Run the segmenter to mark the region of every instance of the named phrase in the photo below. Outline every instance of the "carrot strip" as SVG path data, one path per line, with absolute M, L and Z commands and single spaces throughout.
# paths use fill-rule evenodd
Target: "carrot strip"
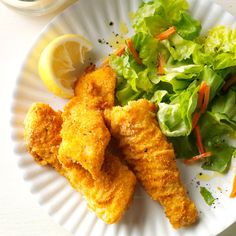
M 142 62 L 138 54 L 138 53 L 134 47 L 131 39 L 127 39 L 127 41 L 126 39 L 127 45 L 131 53 L 138 64 L 142 64 Z
M 193 116 L 192 123 L 192 128 L 193 130 L 196 126 L 201 116 L 201 113 L 199 112 L 195 112 Z
M 236 174 L 234 177 L 233 184 L 230 196 L 230 198 L 232 198 L 236 197 Z
M 194 129 L 194 131 L 196 136 L 197 142 L 197 146 L 200 154 L 201 154 L 205 153 L 205 149 L 203 145 L 202 139 L 199 126 L 197 124 L 195 128 Z
M 113 53 L 118 56 L 122 56 L 125 52 L 125 47 L 122 47 L 120 48 L 116 51 Z M 103 66 L 101 67 L 106 66 L 109 64 L 109 58 L 107 58 L 103 61 L 102 65 Z
M 157 39 L 161 41 L 167 39 L 173 34 L 176 32 L 176 28 L 173 26 L 171 27 L 157 36 L 156 37 Z
M 226 92 L 229 88 L 230 87 L 236 82 L 236 75 L 232 76 L 229 80 L 226 81 L 222 89 L 222 91 Z
M 201 113 L 205 113 L 206 109 L 207 111 L 208 102 L 209 104 L 210 92 L 210 87 L 207 85 L 205 89 L 204 98 L 203 103 L 201 109 Z
M 199 91 L 197 106 L 197 108 L 201 111 L 196 111 L 193 116 L 192 123 L 192 128 L 193 130 L 196 126 L 201 116 L 206 110 L 209 102 L 210 92 L 210 88 L 206 83 L 205 81 L 202 81 Z
M 125 47 L 122 47 L 116 51 L 115 54 L 115 55 L 120 56 L 122 56 L 125 52 Z
M 184 160 L 185 165 L 186 164 L 190 164 L 194 162 L 208 157 L 212 156 L 212 152 L 207 152 L 203 153 L 192 158 L 187 160 Z
M 158 59 L 158 68 L 157 68 L 159 76 L 160 75 L 164 75 L 165 73 L 164 69 L 165 59 L 163 54 L 161 52 Z
M 203 103 L 205 90 L 206 90 L 207 85 L 205 81 L 202 81 L 201 85 L 200 86 L 198 100 L 198 106 L 197 104 L 198 108 L 202 109 L 201 108 Z

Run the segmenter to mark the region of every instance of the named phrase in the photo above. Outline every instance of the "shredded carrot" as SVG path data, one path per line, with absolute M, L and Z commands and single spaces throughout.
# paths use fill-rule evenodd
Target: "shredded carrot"
M 201 113 L 199 112 L 195 112 L 193 116 L 192 123 L 192 128 L 193 130 L 196 126 L 201 116 Z
M 207 85 L 205 81 L 204 80 L 201 84 L 199 91 L 197 109 L 198 109 L 194 114 L 192 120 L 192 127 L 194 131 L 196 137 L 198 150 L 200 154 L 200 155 L 197 156 L 191 159 L 186 161 L 186 163 L 189 163 L 196 160 L 200 159 L 204 157 L 208 157 L 211 153 L 209 152 L 205 152 L 205 149 L 202 140 L 202 138 L 199 126 L 198 127 L 198 122 L 201 116 L 206 110 L 209 102 L 210 92 L 210 86 Z
M 138 54 L 138 53 L 134 47 L 131 39 L 127 39 L 127 41 L 126 39 L 127 45 L 132 55 L 138 64 L 142 64 L 142 62 Z
M 157 39 L 161 41 L 167 39 L 173 34 L 176 32 L 176 28 L 173 26 L 171 27 L 157 36 L 156 37 Z
M 209 104 L 210 92 L 210 86 L 207 85 L 205 89 L 204 96 L 203 104 L 202 105 L 201 109 L 201 113 L 205 113 L 206 109 L 207 111 L 208 102 Z
M 199 91 L 197 106 L 198 110 L 194 113 L 192 121 L 192 128 L 193 130 L 196 126 L 201 116 L 206 110 L 209 102 L 210 92 L 210 86 L 207 85 L 205 81 L 202 81 Z M 200 113 L 199 111 L 200 109 Z
M 195 126 L 194 131 L 196 136 L 197 142 L 197 146 L 200 154 L 201 154 L 205 153 L 205 149 L 203 145 L 202 138 L 199 126 L 197 124 L 196 127 Z
M 198 103 L 197 107 L 201 109 L 203 103 L 205 90 L 207 85 L 205 81 L 202 81 L 202 82 L 199 89 Z
M 164 75 L 165 73 L 164 69 L 165 59 L 163 54 L 161 52 L 158 59 L 158 68 L 157 68 L 159 76 L 160 75 Z
M 113 53 L 118 56 L 122 56 L 125 52 L 125 47 L 122 47 L 120 48 L 116 51 Z M 109 58 L 107 58 L 103 61 L 102 65 L 103 67 L 108 65 L 109 63 Z
M 115 54 L 115 55 L 120 56 L 124 54 L 125 52 L 125 47 L 122 47 L 116 51 Z
M 225 93 L 236 81 L 236 75 L 235 75 L 233 76 L 228 80 L 227 80 L 222 89 Z
M 236 197 L 236 174 L 234 177 L 232 189 L 230 196 L 230 198 L 232 198 Z
M 207 152 L 203 153 L 192 158 L 187 160 L 184 160 L 185 165 L 186 164 L 190 164 L 194 162 L 208 157 L 212 156 L 212 152 Z

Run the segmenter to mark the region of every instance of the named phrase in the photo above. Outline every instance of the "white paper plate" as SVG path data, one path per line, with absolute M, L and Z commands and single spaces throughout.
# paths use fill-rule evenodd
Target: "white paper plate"
M 96 218 L 95 214 L 87 210 L 86 203 L 79 194 L 73 190 L 65 179 L 49 168 L 42 167 L 36 164 L 26 150 L 23 139 L 23 120 L 30 105 L 36 101 L 48 103 L 56 109 L 62 108 L 66 101 L 51 94 L 45 88 L 37 73 L 37 66 L 40 53 L 47 43 L 55 37 L 65 33 L 79 33 L 91 40 L 94 46 L 91 57 L 96 61 L 102 58 L 109 52 L 109 48 L 97 43 L 99 38 L 110 39 L 112 31 L 119 32 L 119 23 L 122 21 L 129 25 L 129 13 L 136 10 L 139 4 L 139 0 L 81 0 L 66 10 L 52 21 L 41 33 L 28 54 L 19 75 L 14 97 L 12 125 L 13 131 L 12 138 L 15 144 L 15 156 L 25 181 L 34 195 L 38 200 L 42 207 L 46 209 L 53 219 L 75 235 L 118 236 L 158 235 L 162 236 L 177 235 L 192 235 L 196 236 L 215 235 L 221 232 L 236 220 L 236 201 L 228 197 L 234 172 L 233 167 L 236 163 L 232 163 L 232 168 L 225 177 L 215 176 L 209 182 L 200 181 L 201 186 L 208 186 L 218 199 L 214 207 L 207 206 L 200 194 L 196 176 L 199 172 L 203 172 L 198 165 L 187 167 L 178 162 L 183 180 L 200 213 L 199 223 L 186 229 L 173 230 L 158 203 L 152 201 L 138 186 L 132 205 L 118 225 L 107 225 L 100 220 Z M 211 26 L 222 24 L 235 26 L 235 18 L 217 5 L 207 0 L 190 0 L 190 10 L 194 17 L 198 18 L 202 23 L 204 34 Z M 109 26 L 110 21 L 114 22 L 114 26 Z M 221 186 L 222 192 L 216 189 Z M 210 175 L 213 173 L 204 171 Z

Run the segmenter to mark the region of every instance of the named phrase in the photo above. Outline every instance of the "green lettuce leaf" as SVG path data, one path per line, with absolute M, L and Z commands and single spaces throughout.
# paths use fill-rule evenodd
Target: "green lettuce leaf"
M 214 57 L 209 53 L 206 53 L 204 50 L 204 46 L 199 44 L 197 44 L 192 54 L 192 58 L 194 63 L 200 65 L 198 64 L 204 65 L 213 66 L 214 61 Z
M 224 26 L 216 26 L 208 32 L 208 36 L 207 36 L 204 44 L 204 48 L 206 53 L 218 54 L 223 53 L 231 53 L 234 59 L 236 55 L 236 46 L 235 42 L 236 38 L 236 29 L 232 29 L 228 27 Z
M 161 4 L 162 8 L 163 7 L 165 15 L 164 13 L 164 15 L 166 19 L 169 19 L 173 21 L 179 21 L 181 19 L 181 15 L 182 11 L 188 10 L 189 6 L 186 0 L 167 0 L 169 1 L 163 0 L 154 0 L 157 4 Z
M 157 92 L 156 90 L 150 100 L 152 102 L 158 105 L 163 99 L 167 94 L 168 92 L 165 90 L 157 90 Z
M 153 89 L 155 84 L 159 83 L 160 79 L 156 71 L 156 67 L 146 67 L 142 65 L 137 64 L 133 58 L 129 53 L 127 53 L 121 57 L 114 55 L 110 55 L 110 66 L 116 71 L 117 75 L 117 81 L 116 96 L 118 104 L 124 105 L 128 103 L 128 101 L 137 99 L 138 98 L 145 97 L 145 93 L 152 93 L 148 97 L 152 97 L 154 92 Z M 151 82 L 153 81 L 156 83 Z
M 175 67 L 165 67 L 165 74 L 164 76 L 160 76 L 160 80 L 164 82 L 170 83 L 173 89 L 173 91 L 177 92 L 184 89 L 188 87 L 191 83 L 199 74 L 202 71 L 203 67 L 204 66 L 192 64 L 187 64 L 189 65 L 183 65 Z
M 167 40 L 163 40 L 161 43 L 167 48 L 174 60 L 180 61 L 184 60 L 189 59 L 195 50 L 195 49 L 197 46 L 197 44 L 195 42 L 188 40 L 183 39 L 180 35 L 176 34 L 174 34 Z
M 117 91 L 116 94 L 117 103 L 123 106 L 125 105 L 130 101 L 135 100 L 139 98 L 140 98 L 140 96 L 141 92 L 135 92 L 128 83 L 127 85 L 126 83 L 125 87 Z
M 223 143 L 221 143 L 217 145 L 215 144 L 212 146 L 211 147 L 207 146 L 207 151 L 211 151 L 213 154 L 202 166 L 203 169 L 207 170 L 216 171 L 220 173 L 226 173 L 229 168 L 233 154 L 233 153 L 235 149 L 234 148 Z
M 193 18 L 188 12 L 185 11 L 181 13 L 181 17 L 179 21 L 178 21 L 174 24 L 176 28 L 179 35 L 185 39 L 190 40 L 192 40 L 199 36 L 201 29 L 201 25 L 199 21 L 194 19 Z
M 156 35 L 162 32 L 170 26 L 174 25 L 174 22 L 178 22 L 180 21 L 182 16 L 182 12 L 187 10 L 189 8 L 188 4 L 186 0 L 167 0 L 169 1 L 161 0 L 156 0 L 145 3 L 143 2 L 140 6 L 135 15 L 133 19 L 132 25 L 136 33 L 137 32 L 142 32 L 153 35 Z
M 147 34 L 140 32 L 139 32 L 132 37 L 132 41 L 134 46 L 139 53 L 139 57 L 142 59 L 142 63 L 147 66 L 152 65 L 156 65 L 157 61 L 158 53 L 158 45 L 159 45 L 158 41 L 151 36 Z
M 208 205 L 212 205 L 214 203 L 215 199 L 212 195 L 210 191 L 205 187 L 200 187 L 200 192 L 203 198 Z
M 136 12 L 133 18 L 132 26 L 136 33 L 137 32 L 142 32 L 154 35 L 159 33 L 161 32 L 166 28 L 167 28 L 169 23 L 165 20 L 164 15 L 164 10 L 160 2 L 155 2 L 151 1 L 147 3 L 143 2 L 139 7 L 139 8 Z
M 236 57 L 232 55 L 234 54 L 227 52 L 229 53 L 226 53 L 216 54 L 214 58 L 213 66 L 215 70 L 218 70 L 230 67 L 236 66 Z M 236 38 L 235 39 L 236 41 Z
M 207 66 L 205 66 L 202 71 L 199 75 L 199 78 L 201 81 L 205 80 L 206 82 L 210 87 L 210 102 L 213 99 L 220 90 L 221 89 L 224 82 L 224 79 L 216 72 L 209 67 Z
M 150 81 L 149 76 L 149 70 L 148 68 L 138 73 L 138 79 L 136 81 L 137 88 L 142 90 L 146 92 L 150 92 L 151 91 L 153 87 L 153 83 Z
M 189 159 L 199 154 L 196 144 L 196 139 L 192 132 L 189 136 L 177 137 L 172 137 L 168 139 L 172 142 L 176 154 L 176 158 L 187 159 Z
M 134 91 L 138 92 L 137 86 L 136 85 L 136 81 L 138 77 L 138 76 L 135 70 L 130 66 L 128 54 L 120 57 L 115 55 L 111 55 L 110 58 L 109 62 L 111 67 L 116 71 L 117 75 L 124 78 L 125 79 L 127 79 L 127 81 Z
M 211 151 L 214 154 L 202 165 L 203 169 L 217 171 L 223 173 L 227 171 L 229 167 L 233 153 L 235 149 L 230 143 L 229 140 L 230 137 L 236 137 L 234 129 L 230 126 L 218 120 L 213 112 L 206 112 L 200 120 L 199 124 L 202 137 L 204 145 L 207 151 Z
M 212 66 L 215 70 L 219 70 L 231 67 L 236 66 L 236 43 L 235 45 L 236 37 L 236 29 L 232 29 L 228 27 L 224 26 L 217 26 L 210 30 L 207 36 L 202 40 L 200 45 L 196 48 L 193 54 L 193 61 L 198 64 L 202 64 Z
M 236 93 L 234 90 L 230 89 L 227 93 L 227 94 L 222 95 L 215 98 L 211 108 L 212 112 L 216 114 L 220 114 L 223 116 L 219 116 L 221 122 L 222 121 L 228 123 L 234 127 L 236 130 Z
M 176 96 L 169 104 L 165 103 L 159 103 L 159 110 L 157 115 L 161 130 L 166 135 L 170 137 L 185 136 L 190 134 L 192 129 L 192 115 L 196 107 L 197 103 L 197 97 L 198 87 L 195 81 L 188 88 L 188 89 L 183 91 Z

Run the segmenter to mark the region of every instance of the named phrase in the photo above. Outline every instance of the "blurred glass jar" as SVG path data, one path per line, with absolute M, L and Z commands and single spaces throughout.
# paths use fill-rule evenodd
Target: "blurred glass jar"
M 55 11 L 61 9 L 59 10 L 63 9 L 68 6 L 74 2 L 76 2 L 76 0 L 1 0 L 2 2 L 11 7 L 23 13 L 33 15 L 39 16 L 51 13 Z

